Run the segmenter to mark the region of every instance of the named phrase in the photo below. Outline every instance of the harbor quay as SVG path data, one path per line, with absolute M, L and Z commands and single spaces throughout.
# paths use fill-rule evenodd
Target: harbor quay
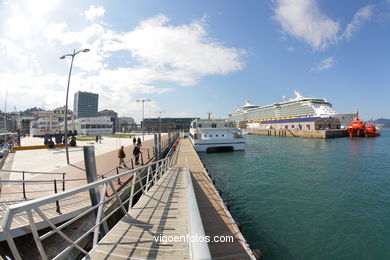
M 151 158 L 148 162 L 133 169 L 115 170 L 103 178 L 99 161 L 99 155 L 94 158 L 86 156 L 84 160 L 74 165 L 84 169 L 84 175 L 90 176 L 91 165 L 96 165 L 96 178 L 94 182 L 85 182 L 68 190 L 7 206 L 2 214 L 2 227 L 3 239 L 0 252 L 3 257 L 12 257 L 16 259 L 51 258 L 58 257 L 79 258 L 83 256 L 89 259 L 121 259 L 125 258 L 150 259 L 209 259 L 213 258 L 234 259 L 255 259 L 260 257 L 259 253 L 255 256 L 228 210 L 189 140 L 182 137 L 174 141 L 168 136 L 168 145 L 159 157 Z M 201 241 L 188 240 L 177 242 L 168 240 L 172 236 L 208 238 Z M 23 228 L 24 236 L 11 231 L 22 218 L 26 224 Z M 62 208 L 68 202 L 78 214 L 67 214 L 70 209 Z M 216 237 L 230 237 L 228 242 L 215 242 Z M 54 222 L 54 218 L 63 215 L 59 222 Z M 116 161 L 106 168 L 116 167 Z M 61 205 L 61 214 L 55 210 Z M 82 198 L 82 203 L 76 201 Z M 168 238 L 164 243 L 163 237 Z
M 296 130 L 286 129 L 247 129 L 246 133 L 254 135 L 277 136 L 282 137 L 292 137 L 315 138 L 321 138 L 323 139 L 330 138 L 347 137 L 348 135 L 346 129 L 341 129 L 319 130 L 302 130 L 294 129 Z
M 95 156 L 97 175 L 98 179 L 107 178 L 138 167 L 151 161 L 154 157 L 154 146 L 153 135 L 146 136 L 141 148 L 142 153 L 140 159 L 140 164 L 136 165 L 132 154 L 133 148 L 132 139 L 128 138 L 104 138 L 101 143 L 91 142 L 78 142 L 78 146 L 69 148 L 71 162 L 68 166 L 65 161 L 65 152 L 63 148 L 28 150 L 19 150 L 13 153 L 9 153 L 3 168 L 0 171 L 1 184 L 0 195 L 0 241 L 4 240 L 4 235 L 1 225 L 6 211 L 9 206 L 67 191 L 79 187 L 88 183 L 86 174 L 83 147 L 93 147 L 96 152 Z M 72 217 L 76 216 L 85 210 L 89 202 L 89 194 L 80 194 L 80 196 L 70 199 L 64 203 L 59 203 L 59 206 L 55 205 L 51 212 L 54 223 L 58 223 Z M 18 237 L 30 232 L 28 229 L 28 222 L 26 218 L 21 217 L 14 225 L 12 231 L 14 236 Z M 123 145 L 126 155 L 125 162 L 129 168 L 118 168 L 118 148 Z M 21 143 L 27 146 L 37 145 L 43 140 L 40 138 L 27 138 Z M 120 187 L 119 183 L 124 182 L 131 179 L 132 175 L 128 175 L 114 183 L 115 187 Z M 167 135 L 163 134 L 161 138 L 164 145 L 167 146 Z M 46 227 L 42 222 L 42 227 Z

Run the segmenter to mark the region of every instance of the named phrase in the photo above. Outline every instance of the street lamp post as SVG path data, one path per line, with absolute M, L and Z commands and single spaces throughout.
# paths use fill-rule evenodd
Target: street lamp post
M 65 112 L 64 119 L 64 136 L 65 142 L 66 156 L 67 164 L 71 163 L 69 161 L 68 142 L 68 132 L 67 123 L 68 103 L 68 98 L 70 81 L 72 69 L 73 65 L 74 57 L 81 52 L 85 52 L 84 53 L 89 51 L 89 49 L 83 49 L 76 52 L 75 48 L 72 54 L 66 54 L 60 57 L 60 59 L 64 59 L 68 56 L 72 57 L 71 58 L 71 62 L 68 79 L 66 95 L 66 100 L 65 109 L 64 114 Z
M 137 99 L 136 102 L 142 102 L 142 120 L 141 124 L 142 138 L 143 143 L 144 141 L 144 103 L 152 100 L 148 99 L 144 99 L 144 98 L 142 99 Z
M 162 133 L 161 122 L 161 114 L 165 112 L 162 111 L 158 111 L 157 113 L 159 114 L 159 129 L 160 135 Z

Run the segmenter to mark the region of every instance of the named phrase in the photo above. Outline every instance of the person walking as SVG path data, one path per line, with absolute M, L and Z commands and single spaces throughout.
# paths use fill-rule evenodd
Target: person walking
M 140 150 L 140 145 L 137 144 L 134 148 L 133 150 L 133 154 L 135 158 L 135 164 L 138 165 L 139 163 L 139 159 L 141 151 Z
M 134 135 L 133 142 L 134 147 L 135 146 L 137 141 L 136 137 Z
M 137 142 L 137 146 L 138 144 L 141 148 L 142 145 L 142 142 L 140 137 L 138 137 Z
M 121 147 L 118 152 L 119 164 L 119 166 L 117 167 L 122 168 L 121 165 L 122 165 L 126 168 L 127 168 L 126 163 L 125 165 L 124 159 L 126 156 L 125 152 L 124 151 L 124 146 L 121 146 Z

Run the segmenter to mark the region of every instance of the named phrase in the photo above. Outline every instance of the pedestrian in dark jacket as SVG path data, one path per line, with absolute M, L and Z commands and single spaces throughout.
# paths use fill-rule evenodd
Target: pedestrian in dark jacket
M 142 146 L 141 138 L 139 136 L 137 140 L 137 145 Z
M 134 135 L 133 142 L 134 147 L 135 146 L 137 141 L 136 137 Z
M 140 145 L 136 145 L 138 146 L 135 146 L 133 150 L 133 154 L 135 158 L 135 164 L 138 165 L 139 163 L 139 159 L 141 151 L 140 150 Z
M 121 147 L 118 152 L 119 164 L 119 166 L 117 167 L 122 168 L 121 165 L 122 165 L 127 168 L 126 163 L 125 165 L 124 159 L 126 156 L 126 155 L 124 151 L 124 146 L 121 146 Z

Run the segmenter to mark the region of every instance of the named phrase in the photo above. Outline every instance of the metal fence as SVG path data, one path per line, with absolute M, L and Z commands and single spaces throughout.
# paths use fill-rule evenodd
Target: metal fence
M 14 191 L 11 193 L 20 193 L 23 199 L 31 199 L 30 195 L 31 191 L 27 191 L 27 185 L 33 185 L 52 184 L 51 188 L 45 186 L 46 190 L 41 189 L 33 192 L 36 193 L 52 192 L 54 194 L 66 191 L 66 182 L 83 181 L 87 181 L 87 178 L 71 178 L 66 179 L 66 173 L 52 172 L 27 171 L 9 170 L 0 169 L 0 195 L 7 195 L 7 193 L 2 192 L 2 184 L 15 185 L 21 185 L 22 189 L 21 191 Z M 140 153 L 139 158 L 142 166 L 145 162 L 147 163 L 156 156 L 154 146 L 151 152 L 149 148 L 141 148 L 142 152 Z M 62 176 L 59 178 L 53 177 L 44 179 L 26 180 L 26 175 L 55 175 Z M 120 175 L 119 167 L 114 167 L 108 171 L 99 175 L 103 179 L 113 174 Z M 1 173 L 7 173 L 20 174 L 22 179 L 11 179 L 3 180 L 1 177 Z M 135 156 L 132 156 L 129 160 L 125 161 L 125 164 L 129 165 L 130 170 L 135 168 Z M 166 140 L 161 142 L 162 150 L 166 149 L 172 144 L 172 140 Z M 122 184 L 120 178 L 118 178 L 118 184 L 121 185 Z
M 22 259 L 11 232 L 11 227 L 15 217 L 21 214 L 26 214 L 36 246 L 42 259 L 48 259 L 48 251 L 45 247 L 43 241 L 56 234 L 66 241 L 69 245 L 53 258 L 60 259 L 67 255 L 72 250 L 77 250 L 81 253 L 87 255 L 88 253 L 79 243 L 91 236 L 92 236 L 92 246 L 96 245 L 99 240 L 107 231 L 107 220 L 120 210 L 124 214 L 128 215 L 131 210 L 134 201 L 136 197 L 146 192 L 162 175 L 166 173 L 170 166 L 174 155 L 172 147 L 164 159 L 100 180 L 71 190 L 41 198 L 28 201 L 22 203 L 9 206 L 5 214 L 2 226 L 5 238 L 15 259 Z M 58 226 L 54 224 L 42 209 L 46 205 L 53 203 L 60 204 L 62 200 L 74 196 L 81 196 L 87 192 L 95 192 L 100 195 L 97 203 L 91 203 L 90 207 L 82 213 Z M 63 231 L 64 229 L 90 213 L 95 214 L 96 220 L 93 226 L 91 227 L 78 238 L 73 239 Z M 52 230 L 39 234 L 37 226 L 34 219 L 42 219 Z M 114 182 L 125 176 L 130 177 L 132 174 L 132 180 L 118 190 L 114 187 Z M 119 202 L 106 216 L 104 210 L 108 205 L 114 205 L 114 201 Z M 127 192 L 131 194 L 127 197 L 123 196 Z M 140 187 L 136 190 L 136 185 Z

